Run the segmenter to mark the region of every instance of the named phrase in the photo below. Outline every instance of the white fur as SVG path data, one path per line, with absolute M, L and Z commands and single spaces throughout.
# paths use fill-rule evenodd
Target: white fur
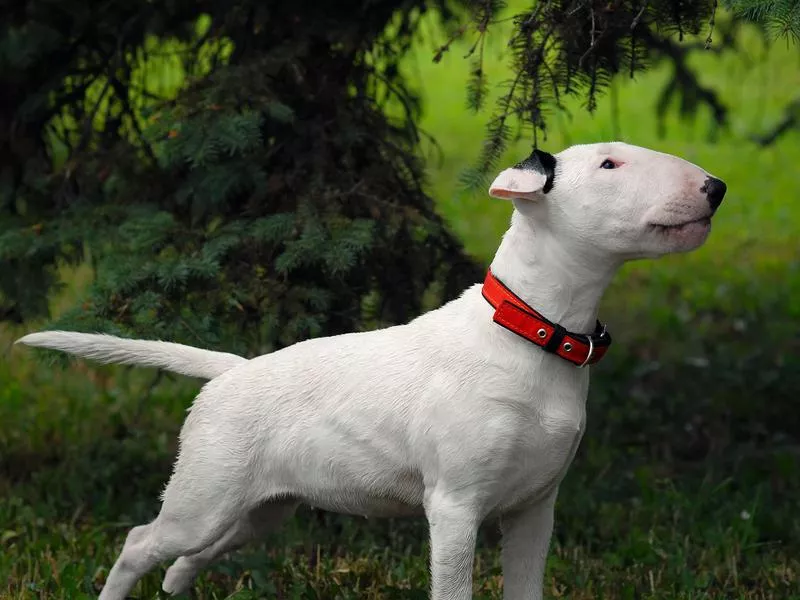
M 472 597 L 472 567 L 476 531 L 483 519 L 500 517 L 504 541 L 502 557 L 506 600 L 540 599 L 557 489 L 575 453 L 584 430 L 589 372 L 546 352 L 492 322 L 493 311 L 476 284 L 457 299 L 406 324 L 376 331 L 309 340 L 250 361 L 185 347 L 66 333 L 29 335 L 21 341 L 109 361 L 139 362 L 212 378 L 197 396 L 180 436 L 180 452 L 157 519 L 132 530 L 101 594 L 102 600 L 123 599 L 143 574 L 163 560 L 179 557 L 166 574 L 164 589 L 174 593 L 185 591 L 199 571 L 222 554 L 277 526 L 301 503 L 357 516 L 425 515 L 430 523 L 432 599 L 466 600 Z M 543 195 L 544 176 L 515 169 L 503 171 L 492 186 L 492 195 L 512 198 L 516 210 L 492 264 L 492 271 L 534 308 L 573 331 L 592 331 L 603 290 L 624 260 L 689 250 L 702 244 L 709 230 L 705 223 L 666 228 L 713 214 L 701 188 L 708 173 L 678 158 L 621 143 L 574 146 L 558 154 L 554 188 Z M 598 167 L 607 156 L 624 165 L 610 171 Z
M 212 379 L 232 368 L 247 362 L 245 358 L 233 354 L 210 351 L 170 342 L 125 339 L 103 334 L 92 334 L 58 331 L 46 331 L 26 335 L 15 342 L 31 346 L 59 350 L 103 363 L 133 364 L 164 369 L 192 377 Z

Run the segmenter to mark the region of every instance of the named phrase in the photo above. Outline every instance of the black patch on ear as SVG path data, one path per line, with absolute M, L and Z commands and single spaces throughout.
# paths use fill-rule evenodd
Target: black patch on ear
M 546 178 L 545 184 L 543 188 L 543 193 L 547 193 L 552 189 L 554 182 L 556 162 L 556 158 L 552 155 L 546 152 L 536 149 L 534 149 L 531 155 L 526 159 L 515 165 L 514 168 L 526 170 L 533 170 L 545 174 Z

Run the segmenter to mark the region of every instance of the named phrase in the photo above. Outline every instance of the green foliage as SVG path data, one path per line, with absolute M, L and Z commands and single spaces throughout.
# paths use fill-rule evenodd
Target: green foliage
M 482 150 L 472 166 L 462 172 L 462 184 L 472 192 L 484 187 L 488 176 L 498 169 L 498 162 L 512 143 L 526 137 L 536 146 L 548 133 L 548 123 L 555 111 L 562 111 L 570 98 L 580 98 L 588 112 L 594 112 L 598 99 L 615 77 L 630 76 L 665 62 L 672 67 L 672 76 L 664 83 L 656 114 L 662 127 L 670 111 L 677 105 L 679 116 L 690 121 L 701 109 L 710 108 L 714 117 L 711 139 L 728 124 L 728 108 L 717 92 L 702 81 L 702 75 L 692 65 L 695 56 L 708 51 L 718 54 L 739 52 L 738 33 L 742 25 L 756 23 L 769 40 L 782 37 L 797 41 L 800 30 L 800 2 L 794 0 L 709 0 L 690 2 L 679 0 L 595 2 L 590 0 L 576 0 L 569 2 L 515 2 L 508 11 L 505 2 L 490 0 L 476 2 L 470 23 L 459 28 L 433 56 L 438 62 L 459 37 L 469 39 L 465 56 L 472 58 L 466 89 L 467 106 L 478 113 L 488 104 L 490 83 L 502 82 L 488 119 Z M 490 78 L 484 52 L 487 37 L 510 17 L 514 19 L 511 31 L 503 31 L 512 54 L 507 79 Z M 779 131 L 762 136 L 768 144 L 797 123 L 795 102 L 789 106 Z M 732 10 L 731 14 L 723 13 L 722 7 Z
M 119 6 L 106 0 L 66 5 L 48 0 L 29 0 L 10 4 L 0 35 L 0 113 L 11 117 L 0 121 L 0 319 L 20 322 L 46 313 L 46 291 L 57 285 L 56 265 L 92 259 L 98 282 L 83 303 L 58 322 L 60 326 L 125 330 L 153 321 L 140 335 L 165 335 L 206 345 L 236 338 L 248 350 L 271 348 L 311 334 L 340 332 L 364 326 L 354 312 L 377 289 L 383 323 L 399 322 L 419 312 L 427 289 L 438 289 L 443 300 L 479 276 L 422 193 L 422 167 L 417 157 L 419 104 L 397 68 L 426 9 L 435 8 L 451 36 L 433 57 L 438 61 L 458 37 L 469 39 L 470 72 L 466 80 L 467 105 L 477 112 L 487 103 L 492 87 L 485 60 L 486 39 L 507 4 L 499 0 L 412 2 L 350 0 L 328 6 L 242 2 Z M 674 66 L 657 108 L 662 124 L 677 99 L 680 114 L 688 119 L 705 105 L 711 107 L 719 127 L 727 123 L 727 107 L 690 66 L 691 53 L 718 36 L 715 52 L 731 49 L 740 20 L 716 19 L 716 2 L 674 0 L 539 2 L 515 11 L 510 39 L 512 76 L 497 99 L 480 156 L 461 178 L 469 188 L 483 187 L 514 137 L 544 133 L 549 110 L 562 107 L 567 98 L 582 94 L 590 112 L 614 75 L 637 72 L 659 60 Z M 730 1 L 729 6 L 739 14 L 787 34 L 797 30 L 797 1 Z M 275 229 L 268 239 L 251 227 L 273 213 L 295 215 L 291 229 Z M 268 305 L 276 309 L 267 331 L 234 333 Z M 333 304 L 292 318 L 287 315 L 324 289 Z M 152 67 L 165 59 L 177 75 L 166 85 L 154 85 Z M 146 314 L 131 314 L 135 294 L 156 294 Z M 792 107 L 775 132 L 762 136 L 767 144 L 797 122 Z M 177 317 L 191 306 L 204 313 L 203 323 Z M 399 119 L 389 119 L 383 112 L 390 106 L 403 107 Z M 682 39 L 708 30 L 706 43 Z M 121 231 L 127 219 L 137 219 L 135 230 Z M 279 340 L 273 326 L 293 332 Z M 389 275 L 409 289 L 398 293 Z
M 476 163 L 464 173 L 462 183 L 471 188 L 484 185 L 488 174 L 494 172 L 513 135 L 517 139 L 529 131 L 535 144 L 546 131 L 549 111 L 563 108 L 564 98 L 577 95 L 584 97 L 589 112 L 595 111 L 599 94 L 606 89 L 614 76 L 625 73 L 631 75 L 664 58 L 675 60 L 675 55 L 663 52 L 663 47 L 676 33 L 680 40 L 712 24 L 717 4 L 713 1 L 687 2 L 680 0 L 627 0 L 608 3 L 576 0 L 569 2 L 534 2 L 522 9 L 517 8 L 513 17 L 514 26 L 508 44 L 512 53 L 511 65 L 512 77 L 506 81 L 487 125 L 486 140 Z M 506 2 L 488 0 L 475 3 L 471 25 L 460 29 L 434 56 L 438 61 L 456 37 L 470 35 L 476 38 L 467 55 L 476 55 L 467 88 L 467 105 L 477 112 L 486 104 L 488 84 L 484 64 L 485 38 L 498 21 L 496 13 L 505 8 Z M 682 94 L 690 94 L 695 90 L 691 84 L 676 88 Z
M 761 24 L 766 30 L 772 38 L 792 38 L 795 42 L 800 41 L 800 0 L 723 0 L 724 6 L 743 18 Z
M 800 217 L 795 166 L 800 158 L 799 131 L 792 130 L 765 149 L 740 138 L 740 132 L 772 123 L 794 92 L 798 66 L 791 49 L 772 47 L 765 57 L 760 38 L 744 29 L 743 54 L 697 53 L 689 62 L 730 109 L 731 127 L 712 145 L 704 140 L 714 115 L 702 108 L 688 123 L 667 112 L 666 138 L 660 140 L 652 114 L 673 67 L 667 62 L 633 81 L 618 82 L 614 98 L 601 97 L 594 117 L 583 112 L 580 97 L 564 100 L 572 117 L 552 119 L 547 148 L 554 151 L 571 143 L 617 138 L 684 156 L 728 181 L 729 191 L 706 246 L 692 254 L 629 265 L 614 281 L 601 311 L 617 339 L 611 355 L 592 371 L 586 435 L 560 492 L 554 541 L 548 564 L 545 593 L 547 598 L 748 599 L 792 599 L 800 597 L 799 452 L 800 413 L 795 408 L 800 375 L 800 270 L 796 246 Z M 95 597 L 131 526 L 152 519 L 175 454 L 178 428 L 198 387 L 195 382 L 162 377 L 146 370 L 76 364 L 68 371 L 41 368 L 18 346 L 0 361 L 0 597 L 30 600 Z M 199 577 L 196 598 L 426 599 L 428 584 L 425 523 L 419 520 L 385 521 L 338 517 L 305 510 L 277 537 L 232 555 Z M 441 142 L 445 160 L 430 165 L 436 205 L 473 254 L 488 260 L 508 222 L 509 204 L 454 192 L 456 175 L 479 152 L 484 122 L 462 108 L 470 61 L 461 60 L 472 44 L 456 45 L 440 65 L 429 64 L 427 46 L 420 43 L 404 67 L 417 69 L 427 102 L 420 123 Z M 501 598 L 497 532 L 488 525 L 480 535 L 475 595 L 482 600 Z M 248 222 L 248 234 L 268 245 L 292 236 L 298 211 L 276 207 Z M 57 313 L 81 294 L 85 266 L 67 270 L 69 290 L 50 299 Z M 241 235 L 239 229 L 223 230 L 228 220 L 210 218 L 202 230 L 225 253 L 229 237 Z M 381 324 L 381 296 L 373 291 L 360 297 L 365 327 Z M 134 594 L 140 598 L 159 598 L 165 564 L 145 578 Z M 132 212 L 134 223 L 151 215 L 154 232 L 173 226 L 155 209 Z M 119 215 L 113 204 L 97 214 L 86 212 L 87 230 Z M 33 324 L 0 332 L 0 348 L 31 328 Z M 501 61 L 487 46 L 487 72 L 505 74 Z M 162 297 L 158 290 L 136 295 L 134 301 L 150 307 Z M 20 231 L 20 248 L 53 231 Z M 509 160 L 527 150 L 524 141 L 509 150 Z M 425 238 L 423 226 L 408 229 L 414 239 Z M 137 309 L 143 330 L 150 326 L 145 311 Z M 187 214 L 165 211 L 180 225 Z M 209 239 L 202 239 L 213 257 L 218 251 Z M 117 228 L 97 239 L 116 240 Z M 157 197 L 130 195 L 140 203 Z
M 4 149 L 13 158 L 4 166 L 4 199 L 0 209 L 0 253 L 4 266 L 0 282 L 0 303 L 6 318 L 27 319 L 44 314 L 57 263 L 90 259 L 96 275 L 84 298 L 49 325 L 61 328 L 104 331 L 220 347 L 247 354 L 263 352 L 312 336 L 349 332 L 367 327 L 361 307 L 367 295 L 374 304 L 370 325 L 404 322 L 423 310 L 433 288 L 441 293 L 434 303 L 450 298 L 481 277 L 481 270 L 449 232 L 422 190 L 422 164 L 414 153 L 418 137 L 413 121 L 418 109 L 396 69 L 419 13 L 411 4 L 398 12 L 394 4 L 354 1 L 324 11 L 312 6 L 314 18 L 298 21 L 295 8 L 246 2 L 175 6 L 156 11 L 118 11 L 109 4 L 98 22 L 79 11 L 70 17 L 72 27 L 82 31 L 72 46 L 59 37 L 61 71 L 39 70 L 50 57 L 32 31 L 56 26 L 57 10 L 47 3 L 41 10 L 15 13 L 0 37 L 0 54 L 29 86 L 6 99 L 19 124 Z M 155 101 L 137 87 L 154 35 L 164 40 L 160 48 L 181 55 L 187 78 L 175 99 Z M 409 111 L 399 120 L 384 115 L 385 102 L 401 100 Z M 55 156 L 50 138 L 55 130 L 67 154 L 64 163 Z M 97 31 L 124 31 L 110 47 Z M 21 63 L 22 42 L 36 51 Z M 257 26 L 239 20 L 251 8 Z M 398 37 L 387 37 L 384 30 L 391 19 Z M 27 107 L 33 102 L 41 111 L 33 116 Z M 378 84 L 390 93 L 379 101 Z M 36 160 L 19 152 L 26 147 Z

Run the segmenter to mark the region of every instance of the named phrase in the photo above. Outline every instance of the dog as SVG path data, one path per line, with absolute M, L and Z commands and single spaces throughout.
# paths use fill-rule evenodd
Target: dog
M 466 600 L 472 597 L 472 571 L 477 529 L 485 519 L 500 518 L 505 599 L 541 599 L 557 491 L 584 432 L 589 370 L 608 350 L 612 338 L 596 317 L 601 296 L 618 268 L 626 261 L 697 249 L 709 235 L 711 219 L 725 196 L 727 185 L 701 168 L 674 156 L 618 142 L 572 146 L 555 155 L 536 149 L 529 158 L 501 172 L 490 186 L 489 195 L 513 202 L 512 217 L 484 281 L 467 289 L 460 297 L 407 323 L 383 329 L 308 340 L 253 359 L 160 341 L 129 340 L 105 335 L 53 331 L 28 334 L 18 343 L 59 350 L 104 362 L 146 365 L 209 380 L 195 399 L 181 431 L 179 453 L 157 517 L 151 523 L 132 528 L 100 594 L 101 600 L 123 600 L 144 574 L 164 560 L 177 559 L 167 571 L 162 588 L 174 594 L 189 590 L 197 573 L 221 555 L 277 528 L 302 503 L 341 513 L 368 516 L 425 516 L 430 527 L 432 600 Z

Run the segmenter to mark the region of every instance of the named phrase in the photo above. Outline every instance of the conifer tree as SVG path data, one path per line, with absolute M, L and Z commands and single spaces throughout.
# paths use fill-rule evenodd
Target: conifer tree
M 56 265 L 91 260 L 95 277 L 83 300 L 50 326 L 172 340 L 249 354 L 270 350 L 310 336 L 333 334 L 404 321 L 480 280 L 483 270 L 452 236 L 423 190 L 423 168 L 417 151 L 419 102 L 402 79 L 397 65 L 412 42 L 421 16 L 434 8 L 450 36 L 474 39 L 473 74 L 464 91 L 474 109 L 483 107 L 491 80 L 480 61 L 484 40 L 504 3 L 494 0 L 340 0 L 336 2 L 227 0 L 170 3 L 55 0 L 3 0 L 0 30 L 0 320 L 20 321 L 47 315 L 47 295 L 57 284 Z M 736 17 L 720 25 L 716 0 L 535 1 L 516 20 L 511 44 L 515 77 L 491 115 L 484 152 L 466 183 L 477 183 L 494 168 L 516 125 L 535 142 L 546 127 L 547 109 L 559 106 L 563 95 L 582 94 L 590 108 L 611 78 L 665 60 L 674 65 L 674 82 L 664 94 L 682 97 L 685 112 L 705 102 L 723 122 L 726 107 L 699 83 L 687 64 L 686 35 L 708 33 L 707 45 L 735 43 L 735 24 L 749 18 L 776 35 L 798 35 L 798 1 L 725 0 Z M 167 63 L 178 76 L 158 94 L 152 84 L 154 65 Z M 401 118 L 387 116 L 389 102 L 404 108 Z
M 75 7 L 49 2 L 19 2 L 1 36 L 3 114 L 0 301 L 5 318 L 26 319 L 46 312 L 45 293 L 54 286 L 56 261 L 92 260 L 95 277 L 85 299 L 49 326 L 171 340 L 250 354 L 264 352 L 305 338 L 406 321 L 482 278 L 482 270 L 447 229 L 422 189 L 422 165 L 415 151 L 417 104 L 398 75 L 397 62 L 409 45 L 422 2 L 398 3 L 351 0 L 333 4 L 234 2 L 120 5 L 106 0 Z M 141 67 L 151 53 L 171 52 L 188 77 L 172 100 L 149 102 L 142 98 Z M 407 107 L 404 118 L 390 120 L 384 109 L 389 98 Z M 208 24 L 198 31 L 197 21 L 205 13 Z M 66 149 L 65 160 L 55 157 L 57 147 Z M 393 18 L 395 34 L 384 32 Z

